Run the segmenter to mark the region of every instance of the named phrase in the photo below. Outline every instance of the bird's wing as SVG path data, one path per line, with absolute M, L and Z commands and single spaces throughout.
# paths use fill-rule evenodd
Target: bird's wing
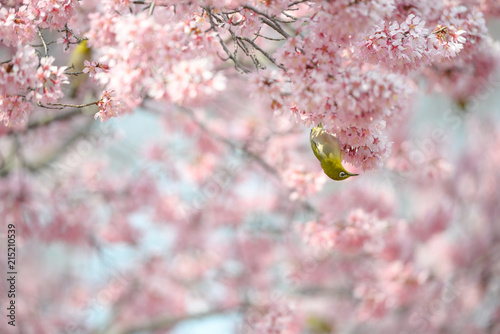
M 312 129 L 310 136 L 311 142 L 311 146 L 313 146 L 313 150 L 318 159 L 332 159 L 340 162 L 341 158 L 341 152 L 340 145 L 336 137 L 326 132 L 323 128 L 316 127 Z

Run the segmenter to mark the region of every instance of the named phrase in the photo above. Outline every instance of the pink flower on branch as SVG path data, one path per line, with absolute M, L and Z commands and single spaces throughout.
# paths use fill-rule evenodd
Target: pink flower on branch
M 462 36 L 465 32 L 464 30 L 459 30 L 452 28 L 438 25 L 435 30 L 434 29 L 428 39 L 428 43 L 430 44 L 430 49 L 429 53 L 431 56 L 443 58 L 452 58 L 458 55 L 459 52 L 463 49 L 466 38 Z
M 83 70 L 84 73 L 88 73 L 90 78 L 92 78 L 94 82 L 96 80 L 95 78 L 96 74 L 109 71 L 109 66 L 95 61 L 90 62 L 87 60 L 84 61 L 84 66 L 85 66 Z
M 0 94 L 5 95 L 28 94 L 29 90 L 35 88 L 38 84 L 37 68 L 38 66 L 39 60 L 35 52 L 35 49 L 29 46 L 25 46 L 24 48 L 19 48 L 10 62 L 1 64 L 0 67 Z
M 24 127 L 28 121 L 28 117 L 34 108 L 33 104 L 26 101 L 25 97 L 14 95 L 6 97 L 0 96 L 0 120 L 6 127 L 10 127 L 20 129 Z
M 304 229 L 304 237 L 310 245 L 335 249 L 338 249 L 344 252 L 357 252 L 363 249 L 368 250 L 373 247 L 369 244 L 377 243 L 377 239 L 381 237 L 382 233 L 387 226 L 387 223 L 378 219 L 376 215 L 367 213 L 361 209 L 355 209 L 349 213 L 345 219 L 341 221 L 335 222 L 324 221 L 307 223 Z
M 226 77 L 214 66 L 218 62 L 214 52 L 216 44 L 212 32 L 202 33 L 208 28 L 202 16 L 194 15 L 184 22 L 168 21 L 163 22 L 145 13 L 136 15 L 112 16 L 108 14 L 98 15 L 91 15 L 92 26 L 89 36 L 95 46 L 101 49 L 105 55 L 98 61 L 103 71 L 95 75 L 96 80 L 108 90 L 114 90 L 132 101 L 126 104 L 131 107 L 136 106 L 143 98 L 150 97 L 156 100 L 170 101 L 185 106 L 195 106 L 215 96 L 225 88 Z M 170 9 L 158 8 L 155 11 L 160 11 L 169 18 L 173 15 Z M 87 71 L 91 73 L 98 68 L 90 64 Z M 102 68 L 103 64 L 109 65 L 109 70 Z
M 320 7 L 313 19 L 313 26 L 310 28 L 321 34 L 328 36 L 332 41 L 332 43 L 349 43 L 372 24 L 379 22 L 385 17 L 391 14 L 395 8 L 395 0 L 389 0 L 357 1 L 345 0 L 339 0 L 335 1 L 319 1 Z
M 40 59 L 40 65 L 37 70 L 37 79 L 38 83 L 33 92 L 35 101 L 44 104 L 54 103 L 59 99 L 64 96 L 61 87 L 62 84 L 69 84 L 68 78 L 64 73 L 67 67 L 66 66 L 60 67 L 52 65 L 55 59 L 52 57 L 45 57 Z
M 125 107 L 123 103 L 119 100 L 112 96 L 114 91 L 104 91 L 102 97 L 97 103 L 99 110 L 94 116 L 95 119 L 100 118 L 102 123 L 110 118 L 117 117 L 123 114 Z
M 25 0 L 29 12 L 34 19 L 37 25 L 41 28 L 46 28 L 55 29 L 62 28 L 76 13 L 76 8 L 80 5 L 80 1 L 76 0 Z
M 1 42 L 8 46 L 13 45 L 24 44 L 30 41 L 35 35 L 37 30 L 33 15 L 28 10 L 27 6 L 21 6 L 17 11 L 14 7 L 8 9 L 0 4 L 0 38 Z
M 365 38 L 367 39 L 360 43 L 360 57 L 364 60 L 376 64 L 380 64 L 392 70 L 406 74 L 415 71 L 432 62 L 437 61 L 443 58 L 452 58 L 456 56 L 464 46 L 465 38 L 461 35 L 466 32 L 453 27 L 439 26 L 431 32 L 425 26 L 425 22 L 413 14 L 411 14 L 401 23 L 394 22 L 387 24 L 384 22 L 376 26 L 372 34 Z
M 37 103 L 45 104 L 57 102 L 63 95 L 61 85 L 69 83 L 67 77 L 64 73 L 66 67 L 58 67 L 53 65 L 54 57 L 44 57 L 39 60 L 33 47 L 27 46 L 19 49 L 11 61 L 0 65 L 0 98 L 5 99 L 2 105 L 3 118 L 5 125 L 18 128 L 27 122 L 29 113 L 35 108 L 29 104 Z M 17 110 L 17 108 L 22 108 L 22 110 Z

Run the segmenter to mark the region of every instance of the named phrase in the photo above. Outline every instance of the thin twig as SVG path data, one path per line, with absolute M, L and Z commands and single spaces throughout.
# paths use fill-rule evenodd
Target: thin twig
M 85 74 L 85 72 L 81 71 L 79 72 L 64 72 L 64 74 L 69 75 L 74 75 L 76 76 L 81 74 Z
M 79 43 L 83 42 L 85 40 L 89 40 L 86 38 L 79 38 L 68 26 L 66 22 L 64 31 L 69 32 L 78 42 Z M 69 37 L 67 34 L 67 38 L 69 42 Z
M 85 38 L 81 38 L 75 35 L 73 31 L 68 27 L 67 22 L 65 25 L 65 29 L 61 30 L 61 32 L 65 32 L 66 36 L 66 45 L 65 50 L 68 50 L 71 44 L 80 44 L 82 42 L 89 39 Z M 71 35 L 72 36 L 78 41 L 75 43 L 76 42 L 71 42 L 70 39 Z
M 232 53 L 228 50 L 226 45 L 218 33 L 217 24 L 213 21 L 215 20 L 219 23 L 223 23 L 224 20 L 213 13 L 209 7 L 205 8 L 210 21 L 211 27 L 209 30 L 214 30 L 217 34 L 221 45 L 228 56 L 235 64 L 236 69 L 244 69 L 237 60 L 236 55 L 239 46 L 244 52 L 253 61 L 254 65 L 257 69 L 264 69 L 259 60 L 255 55 L 254 50 L 250 50 L 244 43 L 248 43 L 256 50 L 263 54 L 266 58 L 278 67 L 286 71 L 285 67 L 282 65 L 277 63 L 273 57 L 256 44 L 255 40 L 259 37 L 258 32 L 253 40 L 242 36 L 238 36 L 230 29 L 226 29 L 232 36 L 235 47 L 234 53 Z M 266 14 L 250 6 L 246 6 L 245 9 L 254 10 L 257 14 L 261 14 L 264 16 L 263 21 L 281 34 L 287 38 L 288 34 L 282 30 L 279 24 L 274 24 L 271 22 L 266 23 L 266 21 L 269 21 L 266 17 L 272 18 Z M 247 68 L 243 72 L 248 73 Z
M 296 21 L 297 19 L 298 21 L 298 18 L 291 15 L 287 13 L 285 12 L 287 11 L 282 11 L 282 14 L 289 18 L 293 20 L 293 21 L 289 23 L 291 23 Z
M 243 41 L 239 39 L 239 37 L 233 34 L 234 41 L 244 52 L 247 56 L 252 57 L 253 54 L 252 54 L 248 48 L 243 42 Z M 257 60 L 253 59 L 251 59 L 255 62 Z
M 284 41 L 287 39 L 283 38 L 273 38 L 265 36 L 260 34 L 256 34 L 257 37 L 261 37 L 268 40 L 275 41 Z
M 92 105 L 96 105 L 100 102 L 99 101 L 96 101 L 85 104 L 78 105 L 72 104 L 52 103 L 48 105 L 44 105 L 40 103 L 37 103 L 38 106 L 43 108 L 52 109 L 63 109 L 67 107 L 76 108 L 82 108 L 87 107 Z
M 209 30 L 214 30 L 219 41 L 219 42 L 229 58 L 233 61 L 236 70 L 240 70 L 244 73 L 249 73 L 250 71 L 239 63 L 235 55 L 236 54 L 231 53 L 222 39 L 218 31 L 216 23 L 215 24 L 214 19 L 219 19 L 213 15 L 209 7 L 205 8 L 205 9 L 208 15 L 209 21 L 211 26 Z
M 47 45 L 43 37 L 42 32 L 40 27 L 38 27 L 38 34 L 42 43 L 44 49 L 45 57 L 49 56 L 48 55 L 48 52 Z
M 261 16 L 261 20 L 266 24 L 275 30 L 279 33 L 286 38 L 290 37 L 281 27 L 278 23 L 274 22 L 280 20 L 275 17 L 272 17 L 265 13 L 253 7 L 253 6 L 246 5 L 242 7 L 249 10 L 250 10 Z M 289 22 L 282 22 L 285 23 L 291 23 Z
M 260 47 L 253 41 L 246 37 L 238 37 L 239 39 L 244 41 L 250 44 L 266 57 L 269 60 L 277 66 L 285 71 L 286 71 L 286 68 L 282 65 L 277 63 L 273 57 L 271 56 L 265 51 Z
M 309 0 L 298 0 L 300 1 L 295 1 L 289 4 L 289 8 L 290 7 L 303 3 L 311 1 Z
M 51 44 L 55 44 L 58 42 L 56 41 L 52 41 L 51 42 L 47 42 L 46 41 L 45 46 L 53 45 Z M 34 47 L 42 47 L 45 45 L 43 44 L 32 44 L 29 46 Z

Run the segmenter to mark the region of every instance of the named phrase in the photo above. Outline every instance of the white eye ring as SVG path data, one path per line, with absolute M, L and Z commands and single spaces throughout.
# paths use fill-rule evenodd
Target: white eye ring
M 342 171 L 339 173 L 339 177 L 345 177 L 346 175 L 346 173 Z

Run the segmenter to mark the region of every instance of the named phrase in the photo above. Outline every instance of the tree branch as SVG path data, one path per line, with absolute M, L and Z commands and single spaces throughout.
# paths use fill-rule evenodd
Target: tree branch
M 286 68 L 282 65 L 277 63 L 276 60 L 265 51 L 261 48 L 253 41 L 246 37 L 238 37 L 238 39 L 239 39 L 246 42 L 250 44 L 261 53 L 269 60 L 282 70 L 286 71 Z
M 122 326 L 118 325 L 107 330 L 98 332 L 95 334 L 129 334 L 147 332 L 147 333 L 155 331 L 169 329 L 178 324 L 184 321 L 198 319 L 234 311 L 239 309 L 239 307 L 234 309 L 218 309 L 175 317 L 167 315 L 158 316 L 148 320 L 127 326 Z
M 216 18 L 211 11 L 212 10 L 208 7 L 203 9 L 207 12 L 211 27 L 209 30 L 214 30 L 219 41 L 224 51 L 227 55 L 233 62 L 236 70 L 240 70 L 244 73 L 248 73 L 251 71 L 246 68 L 240 64 L 236 57 L 236 49 L 234 54 L 230 52 L 225 43 L 222 39 L 218 31 L 217 26 L 214 21 L 214 17 L 216 20 Z
M 236 144 L 228 139 L 218 135 L 209 130 L 205 125 L 196 118 L 192 111 L 184 107 L 178 106 L 179 109 L 186 113 L 190 118 L 201 130 L 209 135 L 216 140 L 228 146 L 234 150 L 238 150 L 243 152 L 252 159 L 280 182 L 282 181 L 281 175 L 275 168 L 265 161 L 262 157 L 248 149 L 247 145 L 240 146 Z M 320 215 L 319 211 L 310 204 L 310 203 L 305 200 L 301 200 L 301 203 L 304 209 L 318 216 Z
M 32 172 L 37 172 L 42 169 L 46 167 L 58 159 L 61 155 L 65 153 L 65 151 L 82 137 L 87 134 L 91 127 L 94 121 L 95 120 L 91 119 L 87 120 L 86 124 L 78 130 L 70 137 L 63 143 L 51 154 L 47 156 L 43 157 L 39 160 L 33 163 L 26 163 L 27 169 Z
M 74 109 L 64 113 L 60 113 L 55 115 L 51 115 L 43 118 L 39 120 L 35 121 L 29 123 L 25 131 L 26 132 L 29 130 L 49 125 L 53 122 L 62 121 L 70 119 L 78 115 L 83 114 L 82 110 L 78 109 Z M 11 136 L 19 132 L 16 132 L 11 131 L 6 135 Z
M 242 7 L 249 10 L 250 10 L 261 16 L 261 20 L 267 25 L 276 31 L 284 37 L 289 38 L 290 36 L 283 30 L 279 24 L 275 22 L 276 18 L 272 17 L 265 13 L 251 6 L 247 5 L 246 5 Z
M 14 142 L 10 151 L 7 156 L 3 159 L 2 158 L 2 162 L 0 165 L 0 177 L 4 177 L 8 175 L 13 168 L 15 163 L 15 158 L 17 153 L 16 151 L 18 148 L 16 142 Z
M 276 170 L 258 155 L 247 148 L 246 145 L 242 146 L 238 145 L 231 141 L 210 131 L 207 127 L 196 118 L 192 111 L 186 108 L 178 106 L 178 108 L 184 112 L 202 131 L 209 135 L 216 140 L 228 146 L 232 149 L 242 151 L 264 168 L 268 172 L 280 180 L 279 174 Z

